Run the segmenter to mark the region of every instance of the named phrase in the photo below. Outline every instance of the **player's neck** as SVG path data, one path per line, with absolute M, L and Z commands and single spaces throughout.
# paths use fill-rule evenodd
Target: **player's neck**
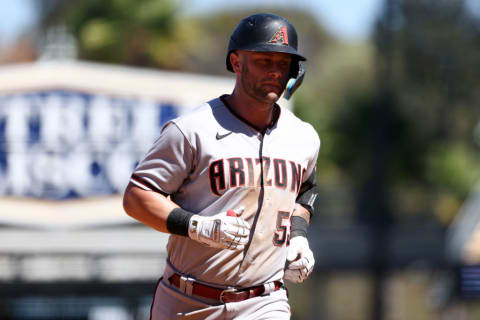
M 275 103 L 263 103 L 247 96 L 242 96 L 238 94 L 234 91 L 231 95 L 227 96 L 226 99 L 229 105 L 233 110 L 236 113 L 241 117 L 246 120 L 254 126 L 260 131 L 262 131 L 269 126 L 272 121 Z

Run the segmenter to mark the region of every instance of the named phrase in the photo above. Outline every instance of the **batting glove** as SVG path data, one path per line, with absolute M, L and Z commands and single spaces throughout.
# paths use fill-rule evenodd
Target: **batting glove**
M 307 277 L 311 274 L 315 262 L 312 250 L 310 250 L 307 238 L 302 236 L 298 236 L 291 239 L 287 255 L 286 267 L 284 275 L 284 279 L 294 283 L 300 283 L 307 279 Z
M 206 216 L 194 215 L 190 218 L 188 235 L 191 239 L 215 248 L 235 250 L 243 250 L 249 239 L 250 226 L 245 220 L 239 217 L 244 212 L 244 207 L 241 207 L 234 210 L 229 210 L 213 216 Z

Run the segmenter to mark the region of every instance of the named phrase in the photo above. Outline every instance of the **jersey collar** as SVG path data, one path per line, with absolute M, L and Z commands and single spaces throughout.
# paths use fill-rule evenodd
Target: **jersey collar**
M 221 96 L 220 95 L 220 99 L 227 109 L 237 118 L 241 121 L 245 123 L 256 130 L 257 131 L 263 134 L 269 129 L 271 129 L 275 126 L 278 121 L 280 117 L 281 111 L 281 109 L 279 105 L 275 103 L 274 107 L 272 120 L 269 125 L 262 130 L 257 127 L 244 118 L 239 115 L 228 103 L 226 99 L 226 97 L 229 95 L 225 94 Z

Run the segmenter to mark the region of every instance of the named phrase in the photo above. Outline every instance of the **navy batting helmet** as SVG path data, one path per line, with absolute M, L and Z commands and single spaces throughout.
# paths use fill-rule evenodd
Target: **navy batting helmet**
M 291 68 L 289 77 L 293 79 L 296 84 L 287 85 L 287 90 L 294 88 L 290 92 L 286 92 L 286 97 L 289 98 L 293 92 L 302 82 L 305 71 L 299 62 L 307 60 L 297 50 L 298 43 L 296 30 L 292 24 L 286 19 L 278 15 L 266 13 L 262 13 L 252 15 L 243 19 L 238 25 L 231 35 L 228 46 L 228 52 L 226 58 L 226 65 L 228 70 L 234 72 L 230 60 L 230 54 L 235 50 L 241 50 L 261 52 L 278 52 L 291 54 L 292 58 Z

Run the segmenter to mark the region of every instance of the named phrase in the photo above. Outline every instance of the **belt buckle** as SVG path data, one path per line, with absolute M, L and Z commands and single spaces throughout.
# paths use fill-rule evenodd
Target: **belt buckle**
M 224 298 L 224 294 L 227 293 L 232 293 L 237 291 L 237 289 L 233 288 L 228 288 L 224 290 L 220 293 L 220 297 L 219 298 L 220 302 L 225 303 L 227 303 L 222 299 Z

